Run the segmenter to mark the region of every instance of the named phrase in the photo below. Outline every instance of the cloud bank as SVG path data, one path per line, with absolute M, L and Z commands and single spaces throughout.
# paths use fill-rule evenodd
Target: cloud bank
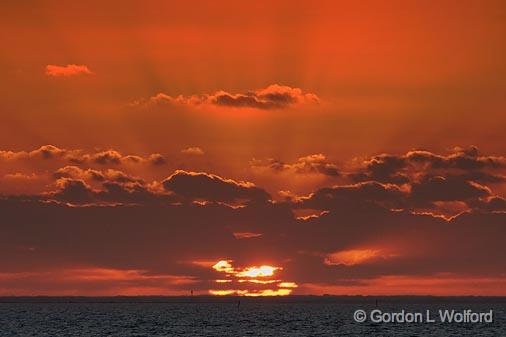
M 504 295 L 505 284 L 502 266 L 506 252 L 503 242 L 506 228 L 506 201 L 496 189 L 502 183 L 473 180 L 478 172 L 501 176 L 504 157 L 481 155 L 477 150 L 456 150 L 447 155 L 411 151 L 404 155 L 383 155 L 365 159 L 355 169 L 354 175 L 342 168 L 340 178 L 350 181 L 315 189 L 312 193 L 276 202 L 265 189 L 251 182 L 232 179 L 206 172 L 176 170 L 158 182 L 122 172 L 113 158 L 124 158 L 109 153 L 106 160 L 95 169 L 68 164 L 52 172 L 53 190 L 39 193 L 13 195 L 4 193 L 0 198 L 0 250 L 6 258 L 0 260 L 0 291 L 13 294 L 72 292 L 88 294 L 129 294 L 137 287 L 147 293 L 181 294 L 193 290 L 198 294 L 246 293 L 251 294 L 310 293 L 405 293 L 407 283 L 420 284 L 409 293 L 426 294 L 437 293 L 440 286 L 449 294 L 485 294 Z M 41 162 L 67 157 L 68 151 L 53 147 L 45 147 L 34 152 L 4 152 L 5 160 L 33 158 Z M 244 278 L 248 271 L 276 270 L 271 278 Z M 323 157 L 301 157 L 296 167 L 322 163 Z M 220 261 L 233 261 L 233 272 L 212 268 Z M 228 274 L 239 276 L 231 282 L 224 282 Z M 438 280 L 438 287 L 430 286 L 431 280 Z M 30 277 L 39 278 L 38 285 L 31 282 Z M 326 171 L 316 170 L 317 174 L 326 176 Z M 447 209 L 458 210 L 448 216 Z M 33 179 L 21 179 L 30 185 Z M 405 179 L 388 179 L 402 175 Z M 298 215 L 308 210 L 310 215 Z M 92 275 L 84 282 L 85 275 Z

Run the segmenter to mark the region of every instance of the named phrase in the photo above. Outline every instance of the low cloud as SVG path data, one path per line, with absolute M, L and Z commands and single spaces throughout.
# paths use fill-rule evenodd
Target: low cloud
M 364 160 L 361 166 L 357 171 L 350 174 L 350 178 L 356 181 L 364 181 L 371 180 L 388 183 L 402 184 L 422 178 L 426 175 L 435 176 L 435 175 L 446 176 L 459 176 L 465 179 L 484 183 L 505 181 L 504 176 L 494 172 L 506 169 L 506 158 L 502 156 L 489 156 L 481 155 L 477 147 L 473 146 L 466 148 L 455 148 L 449 155 L 440 155 L 424 150 L 416 150 L 410 151 L 403 155 L 380 154 Z
M 440 201 L 462 201 L 475 200 L 481 198 L 486 197 L 491 195 L 491 190 L 485 186 L 481 185 L 476 182 L 453 178 L 447 178 L 440 176 L 435 176 L 433 177 L 424 177 L 421 181 L 414 183 L 411 187 L 411 196 L 414 200 L 423 202 Z
M 216 175 L 200 172 L 190 172 L 181 170 L 177 170 L 176 172 L 162 182 L 162 184 L 165 189 L 190 200 L 199 200 L 216 202 L 235 203 L 247 202 L 264 203 L 271 199 L 270 195 L 264 190 L 249 182 L 241 182 L 230 179 L 226 179 Z
M 286 198 L 276 202 L 262 186 L 209 173 L 180 170 L 164 174 L 165 179 L 148 175 L 159 168 L 151 165 L 161 158 L 156 154 L 148 156 L 126 155 L 113 149 L 92 151 L 70 150 L 48 145 L 32 151 L 2 151 L 0 157 L 4 168 L 21 164 L 31 169 L 39 164 L 46 179 L 12 169 L 3 181 L 25 186 L 41 184 L 52 190 L 22 190 L 18 195 L 0 194 L 0 248 L 9 259 L 0 260 L 0 293 L 20 289 L 23 284 L 34 293 L 50 292 L 49 288 L 29 282 L 24 273 L 39 273 L 50 270 L 59 275 L 87 266 L 96 271 L 97 282 L 50 281 L 64 289 L 75 286 L 79 293 L 114 294 L 132 291 L 120 278 L 134 277 L 137 288 L 152 294 L 159 279 L 171 294 L 194 289 L 196 294 L 207 294 L 211 289 L 224 293 L 240 289 L 256 295 L 278 283 L 230 282 L 216 283 L 223 278 L 211 267 L 219 261 L 233 260 L 237 270 L 250 270 L 251 266 L 276 266 L 275 280 L 297 284 L 292 293 L 338 291 L 344 289 L 351 293 L 374 292 L 373 284 L 401 277 L 413 280 L 446 275 L 441 282 L 451 278 L 500 280 L 506 252 L 503 243 L 506 212 L 506 201 L 500 194 L 503 180 L 490 178 L 504 175 L 503 157 L 481 155 L 477 149 L 456 150 L 444 156 L 426 151 L 411 151 L 403 155 L 386 154 L 365 159 L 357 165 L 338 167 L 321 154 L 304 156 L 291 163 L 271 161 L 260 163 L 268 170 L 298 173 L 297 179 L 311 180 L 303 174 L 314 174 L 333 179 L 324 180 L 307 195 L 294 195 L 287 191 L 280 193 Z M 462 288 L 454 292 L 502 294 L 495 280 L 493 289 Z M 392 285 L 392 293 L 401 293 L 410 288 Z M 363 174 L 364 181 L 354 181 L 351 173 Z M 427 288 L 426 294 L 438 291 L 440 285 Z M 127 170 L 144 163 L 142 170 Z M 194 261 L 211 261 L 204 265 Z
M 154 190 L 150 187 L 141 182 L 130 181 L 124 182 L 109 180 L 102 182 L 100 188 L 94 188 L 82 179 L 64 178 L 57 179 L 57 191 L 45 194 L 45 197 L 73 205 L 129 205 L 136 204 L 140 205 L 161 204 L 169 204 L 178 201 L 171 193 L 163 193 L 158 190 Z
M 150 285 L 157 275 L 171 275 L 164 284 L 168 293 L 191 289 L 200 294 L 206 294 L 210 289 L 231 290 L 237 289 L 238 284 L 216 283 L 217 276 L 212 267 L 219 261 L 235 260 L 238 270 L 248 270 L 253 266 L 269 265 L 278 268 L 274 279 L 296 283 L 300 287 L 292 288 L 295 294 L 311 285 L 334 287 L 346 285 L 351 292 L 372 292 L 366 284 L 388 277 L 432 277 L 441 273 L 464 279 L 485 278 L 500 279 L 505 253 L 503 241 L 506 212 L 487 210 L 485 205 L 447 220 L 430 215 L 390 209 L 388 203 L 404 197 L 406 192 L 389 185 L 367 183 L 323 189 L 302 202 L 307 206 L 327 209 L 318 215 L 305 218 L 295 218 L 291 209 L 298 203 L 247 203 L 237 208 L 221 203 L 197 203 L 184 201 L 194 198 L 210 198 L 221 201 L 236 198 L 259 198 L 250 185 L 203 173 L 178 172 L 169 185 L 175 191 L 154 192 L 138 183 L 106 183 L 98 190 L 77 179 L 61 178 L 55 194 L 42 196 L 0 197 L 2 219 L 0 245 L 3 253 L 10 257 L 0 261 L 0 291 L 9 292 L 26 282 L 21 273 L 36 273 L 48 270 L 59 272 L 92 265 L 94 281 L 100 280 L 101 285 L 89 280 L 75 285 L 78 293 L 98 294 L 103 285 L 116 286 L 105 292 L 112 295 L 125 292 L 123 279 L 135 279 L 139 290 Z M 48 289 L 31 282 L 27 287 L 34 294 L 44 294 Z M 270 285 L 240 283 L 253 292 Z M 504 199 L 490 198 L 485 201 L 498 207 L 504 204 Z M 495 288 L 473 290 L 491 294 L 502 294 Z M 404 293 L 405 289 L 391 285 L 390 292 Z M 60 288 L 67 289 L 73 282 L 65 279 Z M 427 294 L 437 291 L 439 285 L 425 289 Z M 98 288 L 88 291 L 83 290 L 94 284 Z M 203 259 L 211 263 L 194 263 Z M 465 289 L 472 294 L 473 286 Z M 178 200 L 179 193 L 186 197 Z
M 397 186 L 392 184 L 384 184 L 376 182 L 365 182 L 351 185 L 347 185 L 322 188 L 311 194 L 307 197 L 303 197 L 296 201 L 295 206 L 299 208 L 323 210 L 327 210 L 344 209 L 348 207 L 358 207 L 372 205 L 377 205 L 387 209 L 400 208 L 406 207 L 407 199 L 409 194 Z

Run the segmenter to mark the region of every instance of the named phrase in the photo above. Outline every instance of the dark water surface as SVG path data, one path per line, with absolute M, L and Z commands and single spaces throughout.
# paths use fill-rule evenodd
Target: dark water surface
M 50 337 L 71 336 L 81 337 L 94 336 L 116 336 L 120 337 L 143 336 L 349 336 L 506 336 L 506 298 L 390 298 L 373 298 L 349 297 L 296 297 L 288 299 L 251 299 L 237 298 L 216 300 L 211 298 L 50 298 L 0 298 L 0 336 L 46 336 Z M 494 319 L 493 323 L 373 323 L 368 319 L 363 323 L 354 322 L 353 314 L 359 308 L 369 313 L 372 309 L 384 312 L 424 312 L 428 310 L 436 317 L 439 309 L 471 310 L 475 312 L 493 311 Z

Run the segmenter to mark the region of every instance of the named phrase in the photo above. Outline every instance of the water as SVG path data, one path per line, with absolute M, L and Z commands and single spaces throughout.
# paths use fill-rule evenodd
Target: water
M 240 299 L 240 306 L 237 299 L 218 300 L 208 299 L 187 300 L 163 299 L 135 301 L 123 298 L 111 300 L 60 299 L 56 301 L 16 299 L 0 303 L 0 336 L 46 336 L 50 337 L 71 336 L 81 337 L 96 336 L 116 336 L 120 337 L 141 336 L 266 336 L 462 336 L 506 336 L 506 299 L 492 300 L 444 300 L 396 299 L 382 298 L 377 305 L 372 299 L 324 299 L 320 298 L 300 299 Z M 352 316 L 356 309 L 370 310 L 377 309 L 387 312 L 404 310 L 424 312 L 428 310 L 449 309 L 483 311 L 494 310 L 494 323 L 370 323 L 356 323 Z

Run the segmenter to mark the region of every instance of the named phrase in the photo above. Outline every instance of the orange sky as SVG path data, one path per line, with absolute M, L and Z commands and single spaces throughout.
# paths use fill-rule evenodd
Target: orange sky
M 499 266 L 506 253 L 495 237 L 504 237 L 506 179 L 505 139 L 506 109 L 506 5 L 501 1 L 258 1 L 253 3 L 237 1 L 163 1 L 79 2 L 37 1 L 0 4 L 0 96 L 0 209 L 5 215 L 0 229 L 8 244 L 0 253 L 15 258 L 0 264 L 0 294 L 55 294 L 54 289 L 73 294 L 186 293 L 190 286 L 205 294 L 217 278 L 212 269 L 190 263 L 196 260 L 232 260 L 241 268 L 266 264 L 282 267 L 279 282 L 297 282 L 293 293 L 394 293 L 504 294 L 504 275 Z M 376 252 L 358 264 L 324 263 L 334 256 L 349 256 L 350 252 Z M 36 214 L 44 219 L 45 232 L 36 227 Z M 29 282 L 27 275 L 38 275 L 39 285 Z M 133 244 L 146 251 L 135 253 L 127 252 Z M 173 240 L 191 242 L 191 247 L 178 246 Z M 79 238 L 68 238 L 74 230 L 83 235 Z M 82 277 L 99 272 L 102 279 Z M 113 216 L 128 222 L 125 229 Z M 110 226 L 111 232 L 103 234 L 102 226 Z M 485 263 L 481 259 L 492 254 L 494 258 Z M 463 234 L 449 229 L 465 227 Z M 440 277 L 448 283 L 431 282 Z

